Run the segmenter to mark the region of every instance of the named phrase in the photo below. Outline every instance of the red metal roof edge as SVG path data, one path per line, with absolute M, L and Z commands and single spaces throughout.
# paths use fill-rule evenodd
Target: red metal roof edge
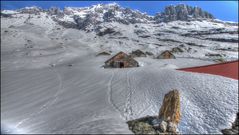
M 229 61 L 221 63 L 214 64 L 201 66 L 194 67 L 190 67 L 178 69 L 176 70 L 183 70 L 188 69 L 192 69 L 204 67 L 216 66 L 217 65 L 222 65 L 226 64 L 239 62 L 239 60 L 234 60 L 236 61 Z

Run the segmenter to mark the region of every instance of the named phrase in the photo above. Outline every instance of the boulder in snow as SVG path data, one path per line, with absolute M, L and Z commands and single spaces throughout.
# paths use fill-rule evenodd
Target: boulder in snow
M 180 106 L 180 99 L 179 92 L 178 90 L 174 90 L 172 91 L 171 91 L 164 96 L 163 104 L 162 105 L 159 112 L 159 119 L 161 119 L 165 121 L 170 122 L 177 124 L 179 123 L 181 117 Z

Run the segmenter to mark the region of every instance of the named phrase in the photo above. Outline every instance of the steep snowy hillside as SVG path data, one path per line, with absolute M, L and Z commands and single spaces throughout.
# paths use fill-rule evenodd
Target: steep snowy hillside
M 1 123 L 2 131 L 8 133 L 132 133 L 128 128 L 126 121 L 149 115 L 157 115 L 162 102 L 164 94 L 173 89 L 178 89 L 181 95 L 182 117 L 179 127 L 180 133 L 220 133 L 220 130 L 229 127 L 238 110 L 238 81 L 220 76 L 179 71 L 174 69 L 202 65 L 213 64 L 217 60 L 228 61 L 238 59 L 238 24 L 225 22 L 216 19 L 209 13 L 199 8 L 182 5 L 166 7 L 165 11 L 154 16 L 150 16 L 144 13 L 120 6 L 114 3 L 105 5 L 100 4 L 89 7 L 65 7 L 63 11 L 55 7 L 46 10 L 38 7 L 28 7 L 16 10 L 1 10 L 1 17 Z M 128 53 L 137 49 L 154 53 L 146 58 L 135 58 L 140 64 L 139 68 L 119 69 L 107 69 L 101 68 L 105 61 L 121 50 Z M 165 60 L 154 59 L 164 50 L 171 50 L 177 59 Z M 95 56 L 102 51 L 112 52 L 110 56 Z

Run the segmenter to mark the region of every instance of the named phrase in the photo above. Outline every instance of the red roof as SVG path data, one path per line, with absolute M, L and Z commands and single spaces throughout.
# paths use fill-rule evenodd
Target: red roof
M 178 69 L 179 70 L 192 72 L 203 73 L 218 75 L 230 78 L 237 79 L 238 81 L 238 67 L 239 61 L 237 60 L 238 61 L 233 61 L 227 62 L 216 64 L 203 66 L 195 67 L 186 68 Z

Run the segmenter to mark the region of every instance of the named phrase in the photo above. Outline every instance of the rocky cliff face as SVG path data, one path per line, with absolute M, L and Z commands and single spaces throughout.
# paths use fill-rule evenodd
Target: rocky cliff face
M 56 7 L 52 7 L 48 9 L 42 9 L 38 7 L 28 7 L 17 10 L 21 13 L 36 14 L 40 14 L 40 12 L 47 12 L 50 16 L 54 17 L 54 20 L 63 24 L 68 26 L 73 24 L 64 18 L 72 19 L 76 25 L 71 27 L 78 27 L 78 29 L 86 30 L 90 31 L 95 29 L 99 24 L 106 22 L 117 22 L 128 25 L 128 24 L 143 23 L 147 23 L 156 22 L 154 23 L 168 22 L 180 20 L 181 21 L 199 20 L 206 19 L 214 19 L 213 15 L 205 11 L 198 7 L 193 7 L 186 5 L 182 4 L 174 6 L 169 6 L 165 8 L 164 12 L 156 14 L 155 16 L 150 16 L 144 13 L 139 12 L 139 11 L 121 7 L 115 3 L 111 4 L 100 4 L 89 7 L 77 8 L 66 7 L 62 10 Z
M 198 7 L 194 7 L 182 4 L 176 6 L 172 6 L 172 5 L 165 8 L 164 12 L 160 13 L 157 14 L 154 19 L 158 22 L 167 22 L 179 20 L 183 21 L 187 21 L 195 19 L 214 19 L 213 15 L 207 12 L 202 10 L 202 9 Z
M 44 12 L 44 10 L 43 9 L 39 7 L 34 6 L 32 7 L 28 7 L 22 8 L 16 11 L 20 12 L 18 13 L 23 13 L 34 14 L 39 15 L 40 12 Z

